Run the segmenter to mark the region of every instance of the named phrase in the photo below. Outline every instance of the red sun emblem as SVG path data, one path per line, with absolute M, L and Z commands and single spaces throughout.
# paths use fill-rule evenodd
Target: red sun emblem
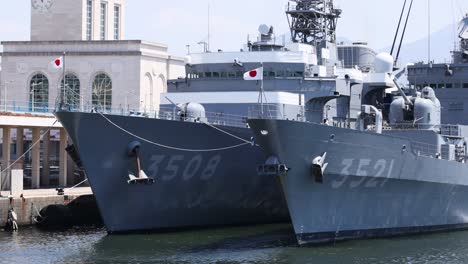
M 257 75 L 257 71 L 255 70 L 253 70 L 249 72 L 249 76 L 252 78 L 256 77 Z
M 61 60 L 57 59 L 56 61 L 55 59 L 55 64 L 56 66 L 60 66 L 61 64 Z

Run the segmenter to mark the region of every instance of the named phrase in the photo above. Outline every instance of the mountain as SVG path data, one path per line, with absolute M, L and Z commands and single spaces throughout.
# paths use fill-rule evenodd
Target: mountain
M 436 32 L 431 35 L 431 59 L 436 63 L 440 63 L 451 62 L 451 52 L 454 48 L 454 25 L 449 25 L 441 30 Z M 404 43 L 402 46 L 398 64 L 402 66 L 408 63 L 413 63 L 422 61 L 427 62 L 428 58 L 428 37 L 409 43 Z M 381 52 L 388 52 L 391 47 L 388 47 L 381 50 Z M 458 38 L 457 40 L 457 46 L 458 44 Z

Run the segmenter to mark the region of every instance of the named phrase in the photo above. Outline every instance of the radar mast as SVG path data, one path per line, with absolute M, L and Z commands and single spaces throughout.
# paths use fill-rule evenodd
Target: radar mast
M 317 46 L 325 42 L 336 43 L 336 28 L 338 19 L 343 11 L 334 8 L 333 0 L 289 0 L 286 11 L 291 32 L 291 38 L 293 42 L 309 44 Z

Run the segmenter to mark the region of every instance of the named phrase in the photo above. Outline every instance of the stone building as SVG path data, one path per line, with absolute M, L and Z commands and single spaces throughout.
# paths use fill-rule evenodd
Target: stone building
M 57 161 L 59 174 L 58 185 L 63 187 L 72 185 L 77 182 L 73 177 L 73 164 L 66 155 L 67 136 L 60 124 L 51 125 L 54 119 L 51 114 L 59 97 L 65 98 L 73 108 L 88 111 L 93 107 L 108 111 L 134 110 L 141 111 L 153 111 L 159 107 L 160 93 L 167 91 L 167 80 L 185 76 L 185 64 L 183 58 L 170 56 L 166 45 L 138 40 L 125 40 L 125 0 L 31 0 L 31 41 L 2 41 L 3 51 L 0 56 L 0 135 L 2 139 L 0 171 L 8 167 L 31 146 L 31 152 L 26 154 L 14 168 L 23 168 L 31 179 L 31 188 L 48 187 L 51 177 L 51 160 Z M 54 61 L 63 56 L 64 68 L 54 67 Z M 0 179 L 0 190 L 9 179 L 8 171 Z
M 141 111 L 151 111 L 159 107 L 159 94 L 167 89 L 166 83 L 168 78 L 176 78 L 184 75 L 183 60 L 169 56 L 165 45 L 139 41 L 131 41 L 120 40 L 118 41 L 44 41 L 22 42 L 3 42 L 2 70 L 1 74 L 4 85 L 3 93 L 1 102 L 6 103 L 7 109 L 22 111 L 43 112 L 50 112 L 53 108 L 63 86 L 63 70 L 54 68 L 52 62 L 66 51 L 65 60 L 65 73 L 66 87 L 65 92 L 68 99 L 76 109 L 88 110 L 92 106 L 108 110 L 125 109 L 129 108 Z
M 37 1 L 33 0 L 31 10 L 31 41 L 2 41 L 3 48 L 0 78 L 2 88 L 0 101 L 4 108 L 20 109 L 24 111 L 41 112 L 52 110 L 61 90 L 65 90 L 67 96 L 76 108 L 88 109 L 92 106 L 98 106 L 103 109 L 114 109 L 127 108 L 143 111 L 157 110 L 159 103 L 159 94 L 167 89 L 166 80 L 184 76 L 184 58 L 169 56 L 166 45 L 138 40 L 124 40 L 124 34 L 125 0 L 49 0 Z M 64 52 L 66 89 L 62 89 L 64 76 L 63 69 L 56 69 L 52 62 L 58 58 L 62 57 Z
M 125 0 L 107 0 L 103 1 L 99 0 L 32 0 L 31 13 L 31 41 L 40 41 L 55 40 L 59 41 L 68 40 L 120 40 L 124 38 L 125 4 Z

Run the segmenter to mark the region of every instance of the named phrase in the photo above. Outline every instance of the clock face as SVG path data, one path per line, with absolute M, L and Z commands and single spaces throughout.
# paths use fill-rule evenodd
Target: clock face
M 53 0 L 31 0 L 33 10 L 34 9 L 42 12 L 46 12 L 49 11 L 53 4 Z

